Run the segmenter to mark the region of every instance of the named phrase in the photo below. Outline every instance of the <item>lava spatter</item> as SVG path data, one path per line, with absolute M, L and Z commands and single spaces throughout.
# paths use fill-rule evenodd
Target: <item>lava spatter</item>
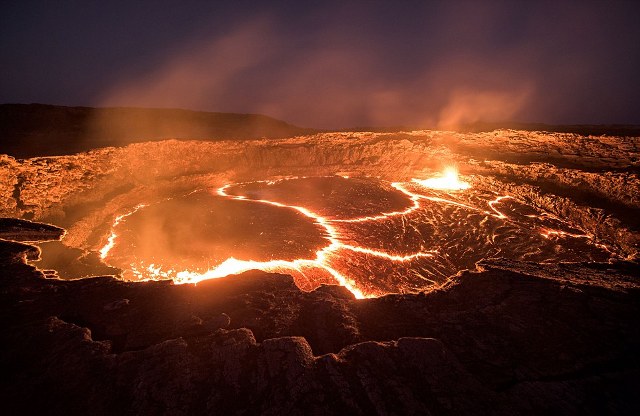
M 444 170 L 443 174 L 437 177 L 422 180 L 418 179 L 413 179 L 413 181 L 425 187 L 440 190 L 453 191 L 466 190 L 472 186 L 468 183 L 460 180 L 458 172 L 456 168 L 451 165 Z

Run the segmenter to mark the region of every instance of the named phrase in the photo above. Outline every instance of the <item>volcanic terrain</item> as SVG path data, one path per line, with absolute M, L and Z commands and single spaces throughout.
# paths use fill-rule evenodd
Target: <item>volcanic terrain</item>
M 2 314 L 5 338 L 2 355 L 4 402 L 13 412 L 177 414 L 507 414 L 528 413 L 633 414 L 640 411 L 639 327 L 640 139 L 635 137 L 499 129 L 485 132 L 415 131 L 386 133 L 342 132 L 270 139 L 150 141 L 68 155 L 22 159 L 0 155 L 1 200 L 0 243 Z

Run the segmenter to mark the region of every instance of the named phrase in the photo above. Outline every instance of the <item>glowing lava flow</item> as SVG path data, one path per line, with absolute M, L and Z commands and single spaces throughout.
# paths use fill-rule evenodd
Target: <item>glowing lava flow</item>
M 395 254 L 373 249 L 342 243 L 340 239 L 340 234 L 331 222 L 351 222 L 374 221 L 391 217 L 409 214 L 420 207 L 419 200 L 421 196 L 410 192 L 403 188 L 400 183 L 392 183 L 393 187 L 408 196 L 413 202 L 412 206 L 405 210 L 346 220 L 330 220 L 304 207 L 263 199 L 252 199 L 242 195 L 230 195 L 226 190 L 234 184 L 227 184 L 216 190 L 217 195 L 226 198 L 242 201 L 249 201 L 295 210 L 313 221 L 324 229 L 328 245 L 318 250 L 315 257 L 311 259 L 279 260 L 264 261 L 242 260 L 231 257 L 215 267 L 203 272 L 166 270 L 153 264 L 146 266 L 142 263 L 136 264 L 131 264 L 131 271 L 139 280 L 162 279 L 172 279 L 176 284 L 191 283 L 197 283 L 204 280 L 223 277 L 255 269 L 271 272 L 290 273 L 294 271 L 306 277 L 305 270 L 321 269 L 327 273 L 339 284 L 343 286 L 353 293 L 356 298 L 372 297 L 372 294 L 364 293 L 356 286 L 356 282 L 331 267 L 328 260 L 337 250 L 345 250 L 364 254 L 395 262 L 408 262 L 421 258 L 433 257 L 434 251 L 422 251 L 405 255 Z M 104 259 L 114 245 L 117 234 L 113 230 L 107 244 L 99 251 Z M 132 214 L 143 206 L 139 206 L 130 212 L 117 217 L 113 224 L 114 228 L 126 217 Z
M 332 268 L 327 263 L 327 259 L 331 254 L 339 249 L 354 251 L 393 261 L 405 262 L 424 257 L 430 257 L 434 254 L 427 252 L 420 252 L 402 256 L 371 249 L 341 243 L 339 234 L 335 227 L 329 223 L 332 221 L 303 207 L 292 205 L 288 205 L 274 201 L 259 199 L 250 199 L 244 196 L 229 195 L 226 191 L 232 184 L 227 184 L 217 190 L 217 195 L 237 200 L 249 201 L 271 205 L 284 208 L 294 209 L 323 227 L 326 233 L 329 245 L 317 251 L 315 259 L 297 259 L 292 261 L 276 260 L 265 262 L 247 261 L 230 258 L 213 269 L 200 273 L 186 271 L 177 273 L 174 282 L 179 283 L 196 283 L 203 280 L 222 277 L 232 274 L 236 274 L 253 269 L 258 269 L 266 271 L 278 271 L 285 272 L 289 269 L 293 269 L 304 275 L 303 267 L 317 267 L 325 270 L 341 285 L 347 288 L 358 298 L 370 297 L 356 287 L 354 282 Z M 410 196 L 414 202 L 414 206 L 407 211 L 389 213 L 374 217 L 367 217 L 367 220 L 405 214 L 420 207 L 417 200 Z
M 332 223 L 349 223 L 384 220 L 393 217 L 406 215 L 421 208 L 420 200 L 425 199 L 457 205 L 501 218 L 506 217 L 491 205 L 505 197 L 499 197 L 489 205 L 495 213 L 483 210 L 464 204 L 440 198 L 421 195 L 410 191 L 401 182 L 395 182 L 390 185 L 405 195 L 412 201 L 412 205 L 405 210 L 347 219 L 330 220 L 304 207 L 263 199 L 254 199 L 241 195 L 232 195 L 226 192 L 231 186 L 240 184 L 227 184 L 217 189 L 217 195 L 226 198 L 265 204 L 287 209 L 292 209 L 312 220 L 324 229 L 328 245 L 318 250 L 314 259 L 277 260 L 265 261 L 241 260 L 232 257 L 228 258 L 217 266 L 203 272 L 189 271 L 165 270 L 154 264 L 146 266 L 142 262 L 130 265 L 130 272 L 140 280 L 171 279 L 177 284 L 196 283 L 204 280 L 223 277 L 255 269 L 271 272 L 291 273 L 295 272 L 306 278 L 307 270 L 320 269 L 327 273 L 339 284 L 351 291 L 356 298 L 372 297 L 376 294 L 365 293 L 356 286 L 356 282 L 331 267 L 329 260 L 340 249 L 364 254 L 395 262 L 408 262 L 421 258 L 432 257 L 437 250 L 421 251 L 405 255 L 401 255 L 343 243 L 339 232 Z M 453 190 L 469 189 L 469 183 L 459 181 L 456 170 L 448 170 L 443 178 L 422 181 L 414 179 L 415 183 L 430 188 Z M 129 212 L 116 217 L 112 225 L 112 231 L 105 246 L 100 251 L 101 258 L 105 259 L 115 244 L 117 236 L 114 228 L 126 218 L 147 205 L 141 204 Z M 270 184 L 274 181 L 256 181 Z
M 223 277 L 254 269 L 275 272 L 286 272 L 290 270 L 294 270 L 304 275 L 304 268 L 309 267 L 324 269 L 341 285 L 347 288 L 359 299 L 372 296 L 364 293 L 355 286 L 355 282 L 329 266 L 327 259 L 338 250 L 347 250 L 365 254 L 397 262 L 407 262 L 420 258 L 432 257 L 435 251 L 422 251 L 406 255 L 398 255 L 363 247 L 345 244 L 340 241 L 340 232 L 330 223 L 360 222 L 381 220 L 396 216 L 406 215 L 420 208 L 419 200 L 426 197 L 411 192 L 403 187 L 401 183 L 391 183 L 392 187 L 406 195 L 414 203 L 408 208 L 401 211 L 395 211 L 372 216 L 366 216 L 349 219 L 342 219 L 330 220 L 303 207 L 262 199 L 252 199 L 245 196 L 228 194 L 227 190 L 232 184 L 225 185 L 217 190 L 217 195 L 231 199 L 261 203 L 283 208 L 293 209 L 311 219 L 325 229 L 329 245 L 317 251 L 315 259 L 277 260 L 262 262 L 229 258 L 214 268 L 201 273 L 188 271 L 183 271 L 176 273 L 173 279 L 175 283 L 196 283 L 204 280 Z M 159 277 L 168 277 L 151 266 L 145 271 L 152 272 Z M 457 189 L 466 189 L 470 185 L 457 181 L 467 187 L 459 185 Z M 471 209 L 476 208 L 460 204 Z M 262 181 L 266 183 L 272 183 L 272 181 Z M 457 171 L 454 176 L 457 180 Z M 450 203 L 456 202 L 443 200 Z
M 413 181 L 425 187 L 440 190 L 446 190 L 451 191 L 464 190 L 470 188 L 470 184 L 459 179 L 458 172 L 456 168 L 452 166 L 445 168 L 443 176 L 423 180 L 413 179 Z
M 356 258 L 366 262 L 376 262 L 375 258 L 394 263 L 408 263 L 402 269 L 408 267 L 407 273 L 415 273 L 419 277 L 434 284 L 438 283 L 423 276 L 420 271 L 428 263 L 419 263 L 420 259 L 434 257 L 436 262 L 448 253 L 433 249 L 426 249 L 420 243 L 420 251 L 407 254 L 390 252 L 369 248 L 353 242 L 347 223 L 357 223 L 385 221 L 394 217 L 401 217 L 404 225 L 404 217 L 418 211 L 418 219 L 422 209 L 430 210 L 424 201 L 453 205 L 486 216 L 518 224 L 517 219 L 511 218 L 497 208 L 504 199 L 514 198 L 508 195 L 496 196 L 490 201 L 484 199 L 485 207 L 474 206 L 474 198 L 456 198 L 452 192 L 447 198 L 447 193 L 470 188 L 469 184 L 460 180 L 455 170 L 449 170 L 442 177 L 424 180 L 415 179 L 405 182 L 394 182 L 389 185 L 412 201 L 406 209 L 352 218 L 332 219 L 304 207 L 268 199 L 260 199 L 245 195 L 235 195 L 228 190 L 232 187 L 260 183 L 271 185 L 286 180 L 305 179 L 296 177 L 231 184 L 227 184 L 211 192 L 222 198 L 268 205 L 295 211 L 312 221 L 324 231 L 322 237 L 327 243 L 308 258 L 299 258 L 291 260 L 270 260 L 264 261 L 246 260 L 229 257 L 211 268 L 206 266 L 198 270 L 190 267 L 180 270 L 165 268 L 160 264 L 149 264 L 136 259 L 125 272 L 138 281 L 165 279 L 172 280 L 175 284 L 196 283 L 205 280 L 224 277 L 257 269 L 262 271 L 289 274 L 293 277 L 297 285 L 305 290 L 310 290 L 322 283 L 336 283 L 346 288 L 357 298 L 375 297 L 385 293 L 387 289 L 378 289 L 376 285 L 366 283 L 378 278 L 376 272 L 350 269 L 360 261 L 350 262 L 356 254 L 366 256 Z M 115 218 L 106 245 L 99 250 L 101 259 L 107 258 L 117 239 L 116 228 L 126 218 L 147 205 L 141 204 L 130 211 Z M 545 227 L 540 231 L 547 240 L 553 236 L 568 237 L 591 237 Z M 388 273 L 388 264 L 380 267 Z
M 115 227 L 119 225 L 123 220 L 125 218 L 132 215 L 142 208 L 146 207 L 146 204 L 138 204 L 130 211 L 124 214 L 116 216 L 112 224 L 111 229 L 111 233 L 108 238 L 106 244 L 99 250 L 100 256 L 102 260 L 106 259 L 111 249 L 115 246 L 115 242 L 117 238 L 117 235 L 115 231 Z

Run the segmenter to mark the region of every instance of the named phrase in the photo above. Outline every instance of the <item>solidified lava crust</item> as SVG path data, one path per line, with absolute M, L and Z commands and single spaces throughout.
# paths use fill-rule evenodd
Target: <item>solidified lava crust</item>
M 338 283 L 363 296 L 379 296 L 386 293 L 420 291 L 445 283 L 448 277 L 482 259 L 501 256 L 519 260 L 545 262 L 632 259 L 638 256 L 637 196 L 640 190 L 637 172 L 639 162 L 637 138 L 617 137 L 592 137 L 555 133 L 504 131 L 485 133 L 461 133 L 430 131 L 391 134 L 375 133 L 330 133 L 287 139 L 214 142 L 170 141 L 133 144 L 122 148 L 99 149 L 85 154 L 18 161 L 5 156 L 1 174 L 20 186 L 20 202 L 8 197 L 2 208 L 2 215 L 36 219 L 63 227 L 68 231 L 61 245 L 44 247 L 40 267 L 56 269 L 64 279 L 95 275 L 101 263 L 105 273 L 112 273 L 108 267 L 120 268 L 126 280 L 164 279 L 191 282 L 254 268 L 292 274 L 299 287 L 309 291 L 323 284 Z M 456 165 L 472 189 L 456 193 L 431 191 L 411 181 L 435 176 L 447 165 Z M 317 231 L 286 225 L 292 215 L 319 227 Z M 85 253 L 80 261 L 88 266 L 86 273 L 74 261 L 77 249 Z M 173 207 L 202 205 L 190 212 L 177 207 L 176 219 L 170 216 Z M 390 257 L 418 256 L 415 260 L 389 263 Z M 212 193 L 210 202 L 189 202 L 207 192 Z M 170 215 L 152 215 L 162 205 Z M 69 257 L 66 270 L 57 259 L 61 256 Z M 100 253 L 105 262 L 94 261 L 94 253 Z M 192 253 L 171 258 L 167 253 Z M 243 237 L 232 242 L 232 235 Z M 65 247 L 76 251 L 63 253 Z
M 637 138 L 497 130 L 489 133 L 416 132 L 402 134 L 330 133 L 291 139 L 213 142 L 166 141 L 97 150 L 79 155 L 18 160 L 1 155 L 0 306 L 4 335 L 0 365 L 3 372 L 2 399 L 9 414 L 639 414 L 640 363 L 638 225 L 640 144 Z M 254 255 L 282 255 L 279 247 L 286 243 L 291 258 L 298 256 L 312 259 L 314 250 L 327 251 L 305 276 L 324 275 L 301 285 L 301 276 L 255 270 L 183 286 L 169 280 L 135 282 L 105 274 L 120 275 L 129 261 L 112 267 L 146 241 L 138 239 L 140 230 L 165 228 L 164 237 L 153 242 L 187 256 L 235 236 L 234 218 L 257 226 L 242 229 Z M 474 192 L 449 193 L 421 188 L 411 179 L 425 179 L 454 164 Z M 148 223 L 144 216 L 165 205 L 197 221 L 178 228 L 170 218 Z M 263 210 L 235 218 L 237 208 L 258 203 Z M 407 266 L 394 259 L 417 252 L 426 254 Z M 209 212 L 199 198 L 233 208 Z M 280 243 L 264 237 L 279 222 Z M 355 299 L 358 289 L 376 296 L 368 299 Z M 342 282 L 326 270 L 336 270 L 348 277 Z M 113 243 L 102 260 L 99 250 Z

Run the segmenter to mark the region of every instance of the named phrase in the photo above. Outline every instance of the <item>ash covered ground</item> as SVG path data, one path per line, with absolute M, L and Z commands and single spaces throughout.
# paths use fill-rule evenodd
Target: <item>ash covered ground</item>
M 208 413 L 461 414 L 501 414 L 554 412 L 592 414 L 634 414 L 638 409 L 640 331 L 637 327 L 640 225 L 640 142 L 639 138 L 498 130 L 481 133 L 422 131 L 402 133 L 326 133 L 286 139 L 207 142 L 170 140 L 99 149 L 76 155 L 18 160 L 0 155 L 2 239 L 2 313 L 7 340 L 2 364 L 10 378 L 3 391 L 12 408 L 67 413 Z M 436 190 L 413 181 L 436 177 L 447 165 L 455 165 L 469 190 Z

